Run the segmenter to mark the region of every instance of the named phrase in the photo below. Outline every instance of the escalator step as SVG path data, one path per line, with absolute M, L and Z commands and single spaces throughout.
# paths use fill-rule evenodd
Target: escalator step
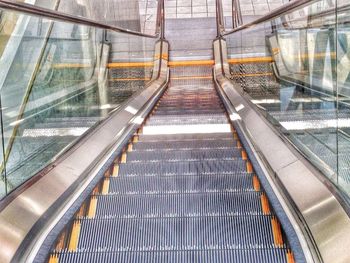
M 69 252 L 61 253 L 59 256 L 60 263 L 77 262 L 81 263 L 102 262 L 137 262 L 141 263 L 158 262 L 167 262 L 171 263 L 186 262 L 221 262 L 250 263 L 259 263 L 263 262 L 276 263 L 287 263 L 286 252 L 287 254 L 287 249 L 283 248 L 267 249 L 234 249 L 218 250 L 214 248 L 210 248 L 212 249 L 202 250 L 170 251 L 157 251 L 127 252 L 129 251 L 121 252 L 85 252 L 73 253 Z
M 223 114 L 218 114 L 214 115 L 193 115 L 186 117 L 188 116 L 166 116 L 160 117 L 158 116 L 152 117 L 151 116 L 147 122 L 147 126 L 158 125 L 173 125 L 180 124 L 178 125 L 195 124 L 220 124 L 227 123 L 227 117 Z
M 286 252 L 287 254 L 287 249 L 283 248 L 275 249 L 234 249 L 218 250 L 214 248 L 204 250 L 195 250 L 197 249 L 182 251 L 157 251 L 127 252 L 129 251 L 121 252 L 83 252 L 75 253 L 67 252 L 59 254 L 59 262 L 62 263 L 77 262 L 81 263 L 102 262 L 110 263 L 121 262 L 136 262 L 140 263 L 159 262 L 179 263 L 186 262 L 221 262 L 250 263 L 287 263 Z
M 144 142 L 140 142 L 136 143 L 133 145 L 133 149 L 138 150 L 142 150 L 165 149 L 195 149 L 202 148 L 200 149 L 219 148 L 230 148 L 235 147 L 236 143 L 232 137 L 228 139 L 209 140 L 193 141 L 172 141 Z
M 138 251 L 181 250 L 196 249 L 200 250 L 212 248 L 222 249 L 243 248 L 274 248 L 274 243 L 270 216 L 251 215 L 249 216 L 234 216 L 200 217 L 164 218 L 157 218 L 95 219 L 84 219 L 80 220 L 81 224 L 80 234 L 77 251 L 97 251 L 102 249 L 106 251 Z
M 242 192 L 240 193 L 223 193 L 173 194 L 125 195 L 98 195 L 96 218 L 149 218 L 172 217 L 226 216 L 237 215 L 263 215 L 260 198 L 261 192 Z
M 120 164 L 119 169 L 119 176 L 133 176 L 156 175 L 161 175 L 165 176 L 170 175 L 196 175 L 211 174 L 215 174 L 222 173 L 220 174 L 239 173 L 246 173 L 246 162 L 242 160 L 232 160 L 228 161 L 222 160 L 208 160 L 204 161 L 189 161 L 167 162 L 163 161 L 159 162 L 140 162 Z
M 235 148 L 223 149 L 215 149 L 211 148 L 210 150 L 200 150 L 196 149 L 192 150 L 170 150 L 172 151 L 164 150 L 147 151 L 137 150 L 127 153 L 127 162 L 149 161 L 164 160 L 170 161 L 185 160 L 194 160 L 217 159 L 226 159 L 241 158 L 241 151 Z
M 232 192 L 253 191 L 252 177 L 251 174 L 247 174 L 243 177 L 242 174 L 236 174 L 220 175 L 210 174 L 212 175 L 192 176 L 185 176 L 181 175 L 162 177 L 164 176 L 142 177 L 111 177 L 110 179 L 109 192 L 116 194 L 125 194 L 166 193 L 190 193 L 221 192 Z
M 205 134 L 181 134 L 161 135 L 148 135 L 140 134 L 139 137 L 139 142 L 152 142 L 163 141 L 161 142 L 168 141 L 185 141 L 189 140 L 193 141 L 204 140 L 210 140 L 227 139 L 231 139 L 233 138 L 232 134 L 228 133 L 211 133 L 207 134 L 203 133 Z

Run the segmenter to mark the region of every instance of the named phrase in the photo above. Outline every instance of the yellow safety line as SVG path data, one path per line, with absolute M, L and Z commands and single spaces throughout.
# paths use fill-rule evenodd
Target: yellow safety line
M 81 224 L 79 220 L 73 223 L 73 226 L 70 239 L 68 250 L 72 252 L 76 251 L 77 249 L 79 238 L 81 228 Z
M 110 179 L 109 178 L 105 178 L 103 182 L 102 191 L 101 193 L 104 195 L 108 194 L 109 190 L 110 183 Z
M 54 64 L 53 63 L 52 68 L 57 69 L 74 68 L 86 68 L 93 67 L 93 65 L 89 64 L 72 63 L 61 63 L 59 64 Z
M 64 231 L 60 236 L 55 248 L 56 252 L 57 251 L 63 250 L 66 236 L 66 232 Z
M 113 171 L 112 175 L 113 177 L 117 177 L 119 173 L 119 164 L 117 163 L 115 163 L 113 167 Z
M 172 61 L 168 62 L 168 66 L 171 67 L 189 66 L 210 66 L 214 65 L 214 60 L 193 60 L 191 61 Z
M 152 79 L 150 78 L 110 78 L 109 81 L 136 81 L 140 80 L 149 81 Z
M 59 255 L 56 253 L 50 255 L 48 263 L 59 263 Z
M 255 191 L 260 191 L 261 188 L 259 180 L 257 176 L 255 174 L 253 177 L 253 186 Z
M 251 163 L 252 162 L 248 161 L 246 163 L 246 168 L 248 173 L 252 173 L 253 172 L 253 168 Z
M 191 76 L 175 77 L 171 77 L 172 80 L 181 80 L 196 79 L 210 79 L 214 78 L 210 75 L 211 76 Z
M 131 143 L 129 143 L 127 148 L 127 152 L 131 152 L 133 149 L 133 144 Z
M 132 68 L 149 67 L 153 67 L 154 63 L 152 62 L 114 62 L 112 63 L 108 63 L 107 66 L 109 68 Z
M 96 196 L 92 196 L 90 200 L 90 201 L 87 217 L 90 218 L 94 218 L 96 214 L 97 202 L 97 198 Z
M 248 158 L 247 154 L 245 150 L 242 150 L 241 155 L 243 160 L 246 160 L 244 161 L 248 160 Z
M 139 141 L 139 137 L 140 136 L 137 135 L 133 136 L 133 141 L 132 139 L 133 143 L 137 143 Z
M 126 163 L 127 158 L 127 154 L 128 153 L 124 152 L 122 154 L 120 163 Z
M 295 263 L 295 261 L 293 253 L 289 250 L 288 249 L 287 256 L 287 263 Z
M 268 200 L 265 194 L 263 193 L 261 196 L 261 201 L 263 214 L 265 215 L 269 215 L 271 211 L 270 208 Z
M 277 219 L 276 217 L 272 217 L 271 221 L 273 233 L 274 242 L 275 246 L 279 247 L 283 247 L 284 243 L 283 241 L 281 228 L 280 224 Z
M 240 149 L 242 148 L 241 142 L 238 140 L 237 143 L 237 148 Z
M 83 217 L 85 212 L 85 202 L 80 208 L 80 209 L 77 215 L 77 218 Z
M 273 58 L 271 57 L 251 57 L 249 58 L 238 58 L 228 59 L 228 63 L 231 64 L 236 64 L 253 63 L 268 63 L 273 62 Z

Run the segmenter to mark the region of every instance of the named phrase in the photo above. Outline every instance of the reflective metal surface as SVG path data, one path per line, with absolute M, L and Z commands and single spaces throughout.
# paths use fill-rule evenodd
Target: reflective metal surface
M 236 111 L 236 122 L 239 122 L 246 130 L 257 152 L 264 156 L 270 168 L 275 174 L 277 180 L 281 182 L 286 192 L 304 219 L 306 226 L 310 232 L 319 252 L 323 262 L 350 262 L 350 254 L 348 248 L 350 245 L 350 219 L 340 203 L 326 185 L 318 178 L 323 178 L 317 172 L 303 157 L 290 147 L 260 114 L 252 107 L 251 103 L 244 99 L 230 80 L 226 77 L 229 72 L 227 59 L 225 42 L 222 41 L 223 45 L 220 48 L 219 41 L 215 42 L 215 58 L 216 62 L 215 69 L 216 80 Z M 223 60 L 223 67 L 220 65 Z
M 53 169 L 48 173 L 44 175 L 41 179 L 18 196 L 6 207 L 0 212 L 0 262 L 10 262 L 16 253 L 24 256 L 20 259 L 16 258 L 16 261 L 27 262 L 32 262 L 35 253 L 39 248 L 47 232 L 53 227 L 57 215 L 53 215 L 49 218 L 46 218 L 46 224 L 36 236 L 27 237 L 28 233 L 49 207 L 56 203 L 63 194 L 67 194 L 67 190 L 79 179 L 82 187 L 94 177 L 95 167 L 104 162 L 112 152 L 114 145 L 118 144 L 118 141 L 126 136 L 125 132 L 130 132 L 130 126 L 137 127 L 141 124 L 140 119 L 144 118 L 151 109 L 151 104 L 161 95 L 161 91 L 164 90 L 167 83 L 167 60 L 162 58 L 159 75 L 157 69 L 152 73 L 159 77 L 151 83 L 150 86 L 131 99 L 114 113 L 96 129 L 64 156 L 58 160 Z M 168 43 L 160 41 L 156 46 L 156 50 L 162 51 L 163 58 L 168 58 Z M 79 191 L 84 189 L 79 189 L 69 193 L 68 197 L 75 195 L 73 199 L 67 198 L 63 201 L 59 201 L 63 205 L 67 205 L 79 195 Z M 26 251 L 17 251 L 24 239 L 31 241 Z M 157 52 L 155 57 L 159 64 L 160 53 Z M 60 210 L 58 214 L 64 213 Z

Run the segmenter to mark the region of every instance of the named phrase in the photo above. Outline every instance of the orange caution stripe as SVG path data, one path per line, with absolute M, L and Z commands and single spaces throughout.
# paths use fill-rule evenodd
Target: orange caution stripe
M 295 263 L 295 261 L 293 253 L 289 250 L 288 249 L 287 256 L 287 263 Z
M 260 191 L 261 188 L 259 179 L 258 178 L 255 174 L 253 177 L 253 186 L 255 191 Z
M 238 58 L 228 59 L 228 63 L 231 64 L 237 64 L 254 63 L 269 63 L 273 62 L 273 58 L 271 57 L 251 57 L 249 58 Z
M 73 225 L 70 239 L 68 249 L 69 251 L 73 252 L 77 250 L 79 238 L 81 228 L 81 224 L 79 220 L 75 221 L 74 221 Z
M 112 63 L 108 63 L 107 66 L 109 68 L 136 68 L 149 67 L 153 67 L 154 63 L 152 62 L 114 62 Z
M 266 195 L 263 193 L 261 196 L 261 201 L 263 214 L 265 215 L 269 215 L 271 211 L 270 209 L 269 202 Z
M 172 61 L 168 62 L 168 65 L 171 67 L 190 66 L 210 66 L 214 65 L 214 60 L 194 60 L 192 61 Z
M 282 236 L 282 232 L 280 224 L 276 217 L 272 217 L 271 221 L 273 234 L 274 242 L 275 246 L 278 247 L 283 247 L 284 243 Z

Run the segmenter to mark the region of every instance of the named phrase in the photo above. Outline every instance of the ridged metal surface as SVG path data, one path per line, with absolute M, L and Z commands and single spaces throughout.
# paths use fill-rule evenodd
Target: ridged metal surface
M 118 168 L 118 177 L 108 177 L 108 191 L 95 194 L 96 202 L 96 212 L 93 217 L 80 217 L 81 226 L 78 244 L 75 252 L 68 252 L 66 248 L 58 254 L 61 262 L 246 262 L 287 263 L 287 245 L 283 244 L 279 247 L 275 244 L 271 221 L 274 215 L 272 211 L 264 209 L 261 199 L 265 196 L 251 171 L 247 172 L 247 161 L 242 158 L 243 154 L 236 137 L 231 132 L 221 133 L 154 135 L 139 134 Z M 195 86 L 193 81 L 187 81 L 188 85 L 172 85 L 162 98 L 153 114 L 146 122 L 144 129 L 151 126 L 171 125 L 175 126 L 220 123 L 228 125 L 228 120 L 213 86 L 206 81 L 206 87 Z M 209 74 L 210 67 L 196 71 L 197 74 Z M 176 75 L 182 76 L 186 73 L 177 70 Z
M 170 194 L 150 194 L 146 195 L 142 194 L 138 195 L 102 195 L 98 196 L 97 209 L 96 217 L 101 218 L 159 218 L 211 216 L 253 215 L 262 215 L 262 210 L 260 200 L 260 192 L 249 192 L 219 193 L 192 193 L 186 194 L 182 193 Z
M 194 193 L 217 192 L 223 193 L 228 192 L 236 192 L 253 191 L 252 176 L 248 174 L 244 176 L 237 174 L 217 175 L 209 174 L 211 175 L 194 176 L 184 175 L 166 176 L 168 177 L 158 176 L 149 177 L 143 176 L 138 177 L 110 178 L 110 188 L 109 190 L 111 194 L 147 194 L 154 193 L 152 194 L 163 193 Z
M 197 250 L 177 251 L 153 251 L 131 252 L 94 252 L 74 253 L 68 252 L 60 255 L 60 263 L 77 262 L 81 263 L 102 262 L 140 262 L 138 263 L 161 262 L 177 263 L 186 262 L 216 262 L 255 263 L 287 263 L 285 256 L 285 249 L 239 249 L 219 250 L 215 248 L 201 251 Z

